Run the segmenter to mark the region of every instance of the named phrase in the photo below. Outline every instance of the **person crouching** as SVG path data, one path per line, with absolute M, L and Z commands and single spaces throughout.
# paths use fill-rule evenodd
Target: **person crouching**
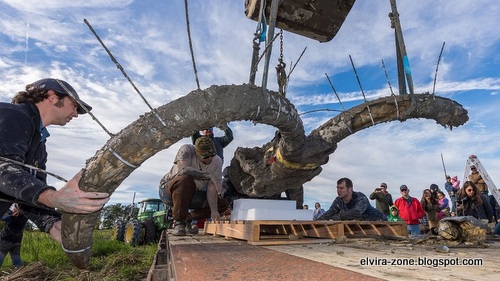
M 216 155 L 215 145 L 209 137 L 201 137 L 196 140 L 195 145 L 187 144 L 182 145 L 179 149 L 170 172 L 163 177 L 160 183 L 160 198 L 168 205 L 172 207 L 172 214 L 174 221 L 174 229 L 172 234 L 176 236 L 182 236 L 188 234 L 194 234 L 198 233 L 197 227 L 187 222 L 193 218 L 189 214 L 189 209 L 206 209 L 208 203 L 210 214 L 210 218 L 214 221 L 218 221 L 220 218 L 218 207 L 219 194 L 223 194 L 222 185 L 222 159 Z

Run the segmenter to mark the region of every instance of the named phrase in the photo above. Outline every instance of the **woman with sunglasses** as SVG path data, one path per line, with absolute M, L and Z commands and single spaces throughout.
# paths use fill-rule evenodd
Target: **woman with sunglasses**
M 492 222 L 493 212 L 487 197 L 480 192 L 476 186 L 472 181 L 466 181 L 461 188 L 458 193 L 457 202 L 457 211 L 459 216 L 472 216 L 478 219 L 486 219 L 490 222 Z

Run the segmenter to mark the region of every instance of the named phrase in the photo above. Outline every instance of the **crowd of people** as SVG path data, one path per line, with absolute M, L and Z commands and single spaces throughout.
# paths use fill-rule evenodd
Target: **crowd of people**
M 488 194 L 488 190 L 476 168 L 472 165 L 469 179 L 461 186 L 457 177 L 447 176 L 444 188 L 448 195 L 449 199 L 437 184 L 432 184 L 424 190 L 420 199 L 410 195 L 410 190 L 408 186 L 403 184 L 399 188 L 401 196 L 394 201 L 386 183 L 382 183 L 368 197 L 360 191 L 354 191 L 354 185 L 351 179 L 347 178 L 338 179 L 336 187 L 337 195 L 330 207 L 325 211 L 319 202 L 315 202 L 313 212 L 313 220 L 350 220 L 373 221 L 402 221 L 406 222 L 409 234 L 431 233 L 436 235 L 439 221 L 448 216 L 470 216 L 491 222 L 500 215 L 492 213 L 498 208 L 492 208 Z M 219 219 L 220 215 L 228 206 L 228 202 L 221 196 L 223 190 L 220 172 L 222 167 L 222 150 L 232 139 L 232 133 L 229 128 L 224 129 L 226 135 L 215 142 L 211 128 L 193 136 L 193 145 L 189 144 L 183 145 L 179 150 L 171 170 L 163 179 L 160 185 L 160 196 L 166 204 L 172 207 L 175 221 L 173 235 L 195 234 L 199 231 L 190 223 L 199 218 Z M 298 207 L 306 210 L 310 207 L 305 204 Z M 370 204 L 369 199 L 375 200 L 375 208 Z
M 432 184 L 427 188 L 423 190 L 420 200 L 410 195 L 410 189 L 404 184 L 399 187 L 400 197 L 393 201 L 392 195 L 388 191 L 387 183 L 382 183 L 369 195 L 369 199 L 375 200 L 375 208 L 370 205 L 367 198 L 363 193 L 353 191 L 353 182 L 347 178 L 340 179 L 337 183 L 337 197 L 326 212 L 322 209 L 320 204 L 316 201 L 313 220 L 329 220 L 402 221 L 406 222 L 408 234 L 421 234 L 425 233 L 438 234 L 438 224 L 441 219 L 452 216 L 470 216 L 485 222 L 496 224 L 493 230 L 493 234 L 500 235 L 500 208 L 494 196 L 489 194 L 487 185 L 475 165 L 471 165 L 467 180 L 461 186 L 457 176 L 452 177 L 447 175 L 443 192 L 437 184 Z

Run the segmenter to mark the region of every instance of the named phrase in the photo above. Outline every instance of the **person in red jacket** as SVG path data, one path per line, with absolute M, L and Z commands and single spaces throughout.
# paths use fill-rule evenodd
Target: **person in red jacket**
M 418 199 L 414 198 L 409 195 L 409 188 L 405 185 L 401 185 L 400 190 L 402 197 L 398 198 L 393 204 L 399 209 L 399 215 L 407 224 L 408 234 L 420 234 L 420 222 L 419 220 L 423 218 L 425 214 L 423 209 Z

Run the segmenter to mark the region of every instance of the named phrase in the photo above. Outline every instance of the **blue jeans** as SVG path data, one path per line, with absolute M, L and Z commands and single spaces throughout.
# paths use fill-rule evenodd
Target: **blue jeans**
M 4 241 L 2 241 L 2 251 L 0 251 L 0 266 L 2 265 L 5 258 L 8 253 L 10 253 L 10 258 L 11 256 L 12 263 L 15 267 L 19 267 L 23 266 L 23 263 L 20 254 L 21 243 L 12 243 Z M 6 248 L 10 248 L 7 251 Z
M 159 196 L 162 201 L 168 206 L 173 206 L 173 202 L 171 197 L 167 195 L 166 189 L 161 187 L 159 189 Z
M 410 225 L 409 223 L 407 226 L 408 234 L 420 234 L 420 224 Z
M 500 222 L 497 222 L 497 223 L 493 231 L 494 234 L 499 235 L 500 235 Z
M 451 206 L 451 212 L 456 213 L 456 196 L 450 196 Z

